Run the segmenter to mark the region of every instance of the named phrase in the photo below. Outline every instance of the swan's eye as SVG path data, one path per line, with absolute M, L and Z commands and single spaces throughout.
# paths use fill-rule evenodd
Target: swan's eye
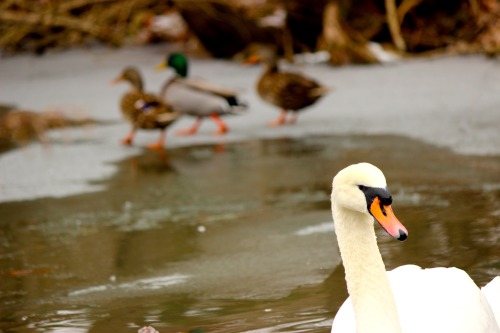
M 392 204 L 392 197 L 388 188 L 370 187 L 362 185 L 358 185 L 358 188 L 364 193 L 366 200 L 368 209 L 369 209 L 375 198 L 379 198 L 381 209 L 385 216 L 385 211 L 384 206 L 388 206 Z

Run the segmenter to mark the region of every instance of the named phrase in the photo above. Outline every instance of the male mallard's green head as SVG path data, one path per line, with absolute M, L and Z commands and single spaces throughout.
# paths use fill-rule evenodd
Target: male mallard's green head
M 174 52 L 167 57 L 167 61 L 166 62 L 167 66 L 173 68 L 179 76 L 183 77 L 187 77 L 188 73 L 188 61 L 186 57 L 181 53 L 177 52 Z

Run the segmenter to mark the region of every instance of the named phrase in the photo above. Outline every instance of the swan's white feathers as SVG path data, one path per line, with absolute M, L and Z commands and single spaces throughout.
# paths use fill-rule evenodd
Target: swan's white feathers
M 356 333 L 356 323 L 352 304 L 350 296 L 348 297 L 341 306 L 338 311 L 333 320 L 331 333 Z
M 497 323 L 500 323 L 500 276 L 497 276 L 485 286 L 481 288 L 482 293 L 484 294 L 495 316 Z
M 386 187 L 386 180 L 384 175 L 381 170 L 369 163 L 363 162 L 362 163 L 354 164 L 342 170 L 334 177 L 333 184 L 353 185 L 357 186 L 362 185 L 369 187 Z
M 334 177 L 332 185 L 333 190 L 331 200 L 332 200 L 332 204 L 335 203 L 349 209 L 364 213 L 367 212 L 366 201 L 364 195 L 358 186 L 385 188 L 387 186 L 385 177 L 381 170 L 369 163 L 357 163 L 359 164 L 354 164 L 342 170 Z
M 402 328 L 404 333 L 415 332 L 498 332 L 498 326 L 491 319 L 492 313 L 483 294 L 465 271 L 453 267 L 449 268 L 443 267 L 424 269 L 414 265 L 405 265 L 388 272 L 388 276 L 395 299 Z
M 447 268 L 443 267 L 423 269 L 415 265 L 405 265 L 387 272 L 396 303 L 403 333 L 440 332 L 465 332 L 469 333 L 482 332 L 498 332 L 498 325 L 491 320 L 492 312 L 489 302 L 466 272 L 455 267 Z M 332 327 L 332 333 L 356 333 L 355 317 L 350 296 L 342 305 L 334 319 Z M 498 301 L 500 294 L 500 289 L 492 292 L 491 296 L 495 295 Z M 498 287 L 500 288 L 500 277 L 497 277 Z
M 334 218 L 338 242 L 346 272 L 346 279 L 350 296 L 340 308 L 332 324 L 332 333 L 385 333 L 389 331 L 384 323 L 400 320 L 400 327 L 391 327 L 390 332 L 417 333 L 441 333 L 445 332 L 462 333 L 500 333 L 499 323 L 500 311 L 500 276 L 480 290 L 465 271 L 455 268 L 437 268 L 423 269 L 415 265 L 405 265 L 386 273 L 377 245 L 373 227 L 362 221 L 373 220 L 366 208 L 366 199 L 357 186 L 386 187 L 385 177 L 379 169 L 369 163 L 360 163 L 348 167 L 338 173 L 333 180 L 332 199 L 332 214 Z

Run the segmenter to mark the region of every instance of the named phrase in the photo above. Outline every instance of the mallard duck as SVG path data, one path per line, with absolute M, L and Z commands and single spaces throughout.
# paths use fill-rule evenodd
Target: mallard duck
M 297 73 L 284 72 L 279 69 L 278 63 L 278 59 L 275 53 L 267 50 L 262 50 L 257 58 L 262 60 L 265 65 L 264 70 L 257 83 L 257 91 L 260 97 L 265 101 L 281 108 L 281 113 L 277 119 L 269 123 L 270 126 L 278 126 L 286 124 L 294 124 L 297 120 L 298 112 L 313 104 L 329 90 L 328 88 L 311 79 Z M 293 116 L 287 121 L 286 117 L 290 110 Z
M 213 134 L 220 135 L 228 132 L 228 127 L 222 120 L 220 116 L 231 114 L 236 114 L 241 111 L 246 109 L 246 104 L 239 100 L 235 91 L 222 87 L 216 85 L 208 81 L 199 79 L 188 78 L 188 59 L 181 53 L 175 52 L 166 57 L 166 61 L 156 66 L 158 70 L 164 69 L 168 67 L 172 68 L 175 72 L 175 76 L 165 82 L 160 92 L 160 96 L 167 99 L 175 109 L 181 113 L 193 116 L 197 118 L 193 126 L 187 129 L 176 131 L 180 135 L 192 135 L 197 132 L 202 122 L 203 118 L 209 117 L 216 123 L 218 130 Z
M 164 147 L 165 133 L 165 129 L 170 125 L 177 120 L 180 114 L 174 110 L 171 106 L 164 101 L 153 94 L 143 92 L 143 82 L 139 71 L 134 67 L 126 67 L 118 77 L 111 82 L 114 84 L 124 81 L 128 81 L 131 85 L 131 89 L 122 96 L 120 103 L 121 111 L 124 116 L 131 124 L 132 128 L 128 135 L 122 139 L 123 143 L 128 145 L 132 144 L 135 133 L 137 129 L 160 129 L 160 139 L 147 147 L 151 149 L 161 149 Z

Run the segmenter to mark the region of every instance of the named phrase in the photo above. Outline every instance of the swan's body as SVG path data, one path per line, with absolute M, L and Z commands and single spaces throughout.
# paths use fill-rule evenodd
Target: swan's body
M 383 173 L 368 162 L 350 166 L 339 172 L 333 181 L 332 200 L 332 211 L 339 247 L 346 273 L 346 281 L 350 296 L 339 310 L 333 322 L 332 333 L 446 333 L 496 333 L 500 331 L 494 312 L 500 311 L 495 305 L 500 301 L 500 294 L 495 295 L 500 289 L 500 277 L 486 287 L 486 293 L 482 292 L 465 272 L 456 268 L 443 268 L 423 269 L 414 265 L 404 265 L 387 273 L 377 244 L 373 223 L 375 218 L 389 234 L 401 240 L 406 240 L 407 231 L 394 215 L 390 206 L 392 200 Z

